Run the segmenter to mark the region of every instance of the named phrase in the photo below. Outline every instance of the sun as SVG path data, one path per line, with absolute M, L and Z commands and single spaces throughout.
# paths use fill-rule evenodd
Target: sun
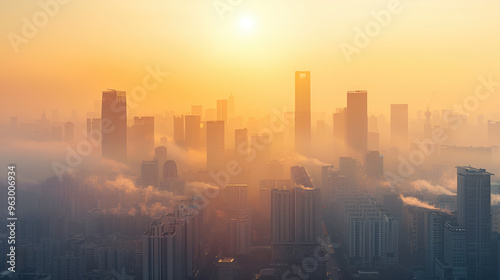
M 254 23 L 253 19 L 247 16 L 243 16 L 239 21 L 239 27 L 243 30 L 252 30 L 254 27 Z

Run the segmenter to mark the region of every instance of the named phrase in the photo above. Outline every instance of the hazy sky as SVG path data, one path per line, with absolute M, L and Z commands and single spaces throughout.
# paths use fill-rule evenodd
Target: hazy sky
M 248 0 L 143 0 L 70 0 L 59 8 L 38 31 L 15 51 L 9 38 L 14 33 L 23 37 L 23 17 L 33 23 L 33 16 L 43 11 L 37 1 L 0 1 L 0 91 L 2 98 L 0 113 L 1 123 L 14 114 L 22 120 L 38 117 L 43 107 L 48 113 L 57 107 L 60 118 L 67 118 L 72 108 L 79 109 L 80 117 L 93 108 L 93 101 L 99 99 L 103 89 L 112 88 L 128 91 L 142 83 L 148 65 L 159 65 L 162 70 L 171 73 L 156 89 L 149 92 L 146 98 L 131 114 L 143 114 L 173 110 L 187 113 L 192 103 L 215 108 L 216 99 L 226 98 L 231 92 L 235 96 L 238 113 L 257 110 L 264 113 L 274 108 L 293 107 L 294 70 L 311 70 L 313 111 L 332 112 L 335 108 L 346 106 L 346 90 L 368 89 L 369 114 L 389 113 L 390 103 L 410 103 L 410 113 L 425 109 L 433 91 L 437 91 L 431 108 L 450 107 L 472 94 L 480 76 L 493 75 L 494 80 L 500 80 L 500 38 L 498 34 L 500 1 L 401 0 L 402 11 L 392 15 L 390 23 L 348 62 L 339 47 L 342 42 L 354 45 L 355 28 L 363 29 L 374 19 L 371 13 L 386 9 L 389 1 L 330 0 L 326 1 L 284 0 L 280 1 Z M 498 92 L 481 104 L 481 111 L 498 111 L 500 88 Z M 237 4 L 220 19 L 214 7 L 215 2 Z

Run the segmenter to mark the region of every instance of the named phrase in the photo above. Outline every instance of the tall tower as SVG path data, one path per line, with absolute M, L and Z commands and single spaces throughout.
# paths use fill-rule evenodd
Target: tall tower
M 346 137 L 349 154 L 360 159 L 365 155 L 367 147 L 367 91 L 361 91 L 347 91 L 347 100 L 346 129 L 347 133 Z
M 392 146 L 398 147 L 402 151 L 407 151 L 409 146 L 408 137 L 408 104 L 391 104 L 391 142 Z
M 103 157 L 125 163 L 127 160 L 127 118 L 126 95 L 125 91 L 117 91 L 112 89 L 102 92 L 102 109 L 101 113 L 102 137 L 102 153 Z
M 424 137 L 427 139 L 431 139 L 431 117 L 432 113 L 430 111 L 428 107 L 425 113 L 426 120 L 424 126 Z
M 224 121 L 206 121 L 207 129 L 207 151 L 206 149 L 207 157 L 207 170 L 222 170 L 225 166 L 225 162 L 224 127 Z
M 458 224 L 466 229 L 466 250 L 467 280 L 492 279 L 490 264 L 491 252 L 490 245 L 491 241 L 490 237 L 491 227 L 490 207 L 491 193 L 490 178 L 492 174 L 482 169 L 478 169 L 468 166 L 457 166 L 457 201 L 458 207 L 457 220 Z
M 311 103 L 310 96 L 311 98 L 310 85 L 310 71 L 296 71 L 295 74 L 295 148 L 296 152 L 307 155 L 309 153 L 311 144 Z

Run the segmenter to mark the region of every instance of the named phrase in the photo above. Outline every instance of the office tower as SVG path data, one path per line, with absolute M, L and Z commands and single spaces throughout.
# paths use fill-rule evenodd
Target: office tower
M 161 177 L 164 164 L 166 162 L 167 158 L 167 148 L 164 146 L 159 146 L 155 148 L 155 153 L 154 160 L 158 161 L 159 173 L 158 173 Z
M 336 169 L 333 165 L 329 166 L 322 166 L 322 183 L 321 187 L 322 195 L 324 203 L 328 203 L 332 202 L 335 196 L 337 191 L 346 187 L 346 177 L 341 174 L 340 170 Z
M 233 119 L 235 116 L 235 100 L 233 95 L 231 93 L 227 100 L 227 107 L 228 117 L 229 119 Z
M 187 115 L 183 118 L 185 118 L 185 145 L 187 148 L 196 149 L 200 148 L 201 142 L 201 127 L 200 129 L 201 121 L 201 116 L 195 115 Z
M 346 142 L 346 108 L 337 108 L 336 111 L 337 112 L 333 114 L 333 122 L 334 140 L 335 150 L 337 155 L 342 155 L 346 152 L 345 148 Z
M 174 141 L 179 144 L 180 142 L 181 144 L 184 140 L 184 116 L 174 116 L 174 125 L 173 123 L 174 129 Z
M 227 100 L 217 100 L 217 120 L 220 121 L 224 121 L 227 125 L 227 115 L 228 111 L 227 104 Z
M 218 260 L 217 265 L 216 272 L 217 276 L 216 280 L 236 280 L 238 275 L 236 265 L 235 258 L 226 257 Z
M 158 165 L 158 161 L 154 160 L 156 161 L 142 161 L 141 172 L 141 185 L 145 187 L 149 186 L 158 187 L 159 177 L 158 171 L 159 171 Z
M 273 261 L 298 261 L 313 253 L 314 249 L 317 245 L 316 238 L 321 235 L 320 229 L 321 194 L 320 190 L 306 189 L 300 188 L 286 190 L 274 189 L 271 193 L 271 229 L 272 255 Z
M 434 275 L 435 259 L 443 259 L 444 243 L 444 232 L 445 222 L 451 219 L 448 214 L 441 212 L 432 211 L 427 213 L 427 217 L 426 222 L 427 223 L 425 239 L 426 239 L 426 271 L 428 275 Z
M 490 246 L 491 219 L 490 214 L 490 200 L 491 193 L 490 178 L 492 174 L 483 169 L 478 169 L 468 166 L 457 166 L 457 207 L 458 205 L 457 219 L 458 225 L 466 228 L 466 249 L 467 255 L 466 259 L 467 267 L 467 280 L 491 279 L 490 258 L 491 253 Z
M 177 165 L 173 160 L 167 160 L 162 167 L 162 179 L 160 183 L 160 189 L 169 191 L 177 195 L 184 195 L 186 182 L 178 176 Z
M 353 265 L 368 268 L 385 268 L 392 267 L 398 264 L 399 255 L 398 248 L 399 222 L 390 215 L 390 213 L 384 211 L 378 206 L 376 201 L 368 196 L 365 192 L 354 189 L 346 189 L 335 198 L 335 208 L 333 212 L 336 216 L 337 223 L 343 246 L 346 251 L 346 255 L 350 260 Z
M 303 166 L 294 166 L 290 168 L 290 176 L 293 188 L 298 187 L 298 188 L 303 187 L 303 188 L 312 189 L 314 188 L 307 173 L 307 172 Z
M 295 148 L 296 152 L 306 155 L 309 153 L 311 144 L 311 101 L 310 78 L 310 71 L 296 71 L 295 74 Z
M 404 248 L 407 253 L 413 257 L 415 262 L 421 262 L 422 266 L 424 263 L 424 256 L 425 248 L 424 244 L 425 228 L 425 217 L 427 212 L 431 210 L 414 206 L 405 206 L 403 212 L 403 237 L 403 242 Z
M 469 279 L 467 276 L 466 251 L 466 240 L 467 230 L 463 227 L 459 226 L 455 221 L 447 221 L 444 226 L 443 245 L 443 258 L 435 258 L 434 270 L 434 274 L 437 275 L 440 280 L 455 279 Z M 483 278 L 487 280 L 492 278 Z
M 346 137 L 349 154 L 359 159 L 366 153 L 367 145 L 367 91 L 347 91 L 347 103 L 346 126 L 346 130 L 347 134 Z
M 207 131 L 207 149 L 206 153 L 207 157 L 207 169 L 212 171 L 217 170 L 223 170 L 225 167 L 225 156 L 224 133 L 224 121 L 206 121 Z
M 127 118 L 126 95 L 125 91 L 108 90 L 102 92 L 102 106 L 101 117 L 103 130 L 102 137 L 102 156 L 106 158 L 122 162 L 123 163 L 127 162 Z
M 370 151 L 378 151 L 379 149 L 379 133 L 377 132 L 368 132 L 367 135 L 367 150 Z
M 487 125 L 488 137 L 488 145 L 493 146 L 497 145 L 496 146 L 500 145 L 500 122 L 498 121 L 493 121 L 489 120 Z
M 430 111 L 428 107 L 425 113 L 426 121 L 425 119 L 424 130 L 424 138 L 427 139 L 431 139 L 432 135 L 431 132 L 432 128 L 431 123 L 431 117 L 432 113 Z
M 201 117 L 202 115 L 202 105 L 191 105 L 191 115 L 196 115 Z
M 246 166 L 246 164 L 249 154 L 248 136 L 248 132 L 247 128 L 242 128 L 244 129 L 235 129 L 235 160 L 242 166 Z
M 250 217 L 244 213 L 240 213 L 236 218 L 229 219 L 228 224 L 228 242 L 227 255 L 234 256 L 247 255 L 250 253 L 251 237 L 251 224 Z
M 345 176 L 346 186 L 348 188 L 358 187 L 357 186 L 358 179 L 357 176 L 357 160 L 353 158 L 349 157 L 340 157 L 339 160 L 339 170 L 342 175 Z
M 383 156 L 377 151 L 368 151 L 366 155 L 365 166 L 366 170 L 366 174 L 369 178 L 376 179 L 380 179 L 383 175 Z
M 271 193 L 276 187 L 276 180 L 272 179 L 265 179 L 260 181 L 259 195 L 260 201 L 260 211 L 262 216 L 267 219 L 270 219 L 271 213 Z
M 88 137 L 92 137 L 90 136 L 97 133 L 100 135 L 103 133 L 101 129 L 101 119 L 97 118 L 87 118 L 86 123 L 87 138 Z
M 227 206 L 228 206 L 230 210 L 235 211 L 242 209 L 247 206 L 248 186 L 245 184 L 231 184 L 225 186 L 222 190 L 223 197 Z
M 409 141 L 408 138 L 408 104 L 391 104 L 391 145 L 397 147 L 404 152 L 408 150 Z
M 67 142 L 73 142 L 74 138 L 74 125 L 73 123 L 68 121 L 68 122 L 65 123 L 64 128 L 64 136 L 65 134 L 64 140 Z
M 176 266 L 174 265 L 176 236 L 174 228 L 169 226 L 158 220 L 154 220 L 143 238 L 143 280 L 152 280 L 163 279 L 174 280 L 176 275 L 175 272 Z
M 128 147 L 131 162 L 132 161 L 141 161 L 147 159 L 151 159 L 154 155 L 154 117 L 148 117 L 134 117 L 134 121 L 133 126 L 129 128 L 129 139 L 130 141 Z

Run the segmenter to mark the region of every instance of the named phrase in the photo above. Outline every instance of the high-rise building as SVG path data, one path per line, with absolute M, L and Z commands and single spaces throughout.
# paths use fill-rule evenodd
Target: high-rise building
M 426 222 L 427 224 L 425 237 L 426 241 L 426 272 L 430 275 L 434 275 L 435 260 L 443 258 L 444 244 L 444 230 L 445 222 L 449 219 L 449 215 L 442 212 L 432 211 L 427 213 L 427 217 Z
M 296 261 L 312 254 L 317 244 L 316 238 L 321 235 L 321 222 L 320 218 L 321 204 L 321 191 L 318 189 L 314 189 L 299 187 L 286 190 L 278 187 L 271 192 L 271 227 L 272 257 L 274 261 Z
M 102 96 L 102 103 L 101 120 L 103 129 L 102 134 L 102 156 L 106 158 L 122 162 L 127 162 L 127 118 L 126 95 L 125 91 L 117 91 L 112 89 L 112 90 L 103 91 Z
M 426 118 L 424 126 L 424 138 L 427 139 L 431 139 L 432 136 L 431 131 L 432 127 L 431 122 L 431 117 L 432 113 L 430 111 L 428 107 L 427 110 L 425 112 L 425 116 Z
M 159 173 L 157 173 L 161 176 L 163 168 L 163 166 L 167 159 L 167 148 L 164 146 L 159 146 L 155 148 L 155 153 L 154 160 L 158 161 Z
M 340 157 L 339 160 L 339 170 L 341 175 L 345 176 L 345 183 L 347 188 L 350 188 L 357 187 L 358 178 L 357 177 L 357 160 L 353 158 L 349 157 Z
M 295 74 L 295 149 L 298 153 L 307 155 L 309 153 L 311 144 L 311 101 L 310 78 L 310 71 L 296 71 Z
M 242 129 L 235 129 L 235 158 L 238 162 L 240 165 L 245 166 L 249 155 L 248 156 L 249 151 L 248 138 L 248 131 L 247 127 Z
M 370 178 L 375 179 L 380 179 L 383 175 L 383 156 L 377 151 L 368 151 L 366 155 L 365 166 L 366 171 L 366 175 Z
M 227 124 L 228 117 L 227 119 L 228 111 L 228 107 L 227 100 L 223 99 L 225 100 L 217 100 L 217 120 L 219 121 L 223 121 Z
M 207 170 L 221 170 L 225 168 L 225 160 L 224 121 L 206 121 L 207 129 L 207 166 Z
M 330 203 L 335 197 L 337 191 L 346 187 L 346 177 L 341 174 L 340 170 L 336 169 L 333 165 L 329 166 L 322 166 L 322 183 L 321 187 L 323 202 L 326 204 Z
M 455 221 L 448 221 L 444 223 L 443 248 L 442 258 L 435 258 L 434 270 L 434 274 L 437 275 L 440 280 L 455 279 L 469 279 L 467 276 L 466 251 L 466 238 L 467 230 L 463 227 L 459 226 Z M 486 279 L 493 279 L 491 278 L 483 278 Z
M 457 205 L 458 209 L 457 216 L 457 220 L 458 224 L 466 229 L 466 249 L 467 255 L 466 259 L 467 267 L 467 280 L 492 279 L 490 264 L 491 250 L 490 246 L 491 242 L 491 216 L 490 204 L 491 200 L 491 174 L 484 169 L 479 169 L 468 166 L 457 166 Z
M 347 133 L 346 137 L 349 154 L 359 159 L 366 153 L 367 145 L 367 134 L 368 130 L 367 125 L 367 91 L 347 91 L 347 100 L 346 129 Z
M 158 187 L 159 177 L 159 172 L 158 161 L 154 160 L 156 161 L 142 161 L 141 172 L 141 185 L 145 187 L 149 186 Z
M 172 160 L 167 160 L 162 167 L 162 179 L 160 183 L 160 189 L 169 191 L 177 195 L 184 195 L 186 182 L 178 176 L 177 167 L 176 163 Z
M 174 140 L 176 143 L 180 143 L 184 141 L 184 116 L 174 116 L 174 120 L 173 118 L 174 124 L 173 123 L 174 128 Z
M 175 272 L 176 267 L 174 263 L 175 254 L 176 234 L 174 228 L 156 219 L 150 226 L 143 239 L 143 280 L 150 280 L 163 279 L 174 280 L 176 275 Z
M 488 145 L 494 146 L 495 144 L 496 146 L 500 145 L 500 121 L 495 121 L 489 120 L 487 124 L 488 138 Z
M 144 117 L 134 117 L 134 122 L 132 127 L 130 127 L 129 139 L 129 143 L 128 148 L 131 161 L 140 161 L 153 158 L 154 154 L 154 117 L 150 116 Z
M 307 172 L 303 166 L 294 166 L 290 168 L 290 177 L 292 182 L 292 186 L 295 187 L 301 187 L 309 189 L 313 189 L 314 188 Z
M 407 151 L 409 146 L 408 133 L 408 104 L 391 104 L 391 145 L 397 147 L 402 151 Z
M 201 116 L 197 115 L 187 115 L 184 117 L 185 123 L 185 146 L 188 148 L 194 149 L 198 149 L 200 147 L 201 143 L 201 127 L 200 129 L 201 121 Z
M 333 121 L 334 141 L 335 147 L 337 154 L 338 155 L 342 155 L 346 152 L 345 148 L 346 140 L 346 108 L 338 108 L 334 114 L 333 115 Z

